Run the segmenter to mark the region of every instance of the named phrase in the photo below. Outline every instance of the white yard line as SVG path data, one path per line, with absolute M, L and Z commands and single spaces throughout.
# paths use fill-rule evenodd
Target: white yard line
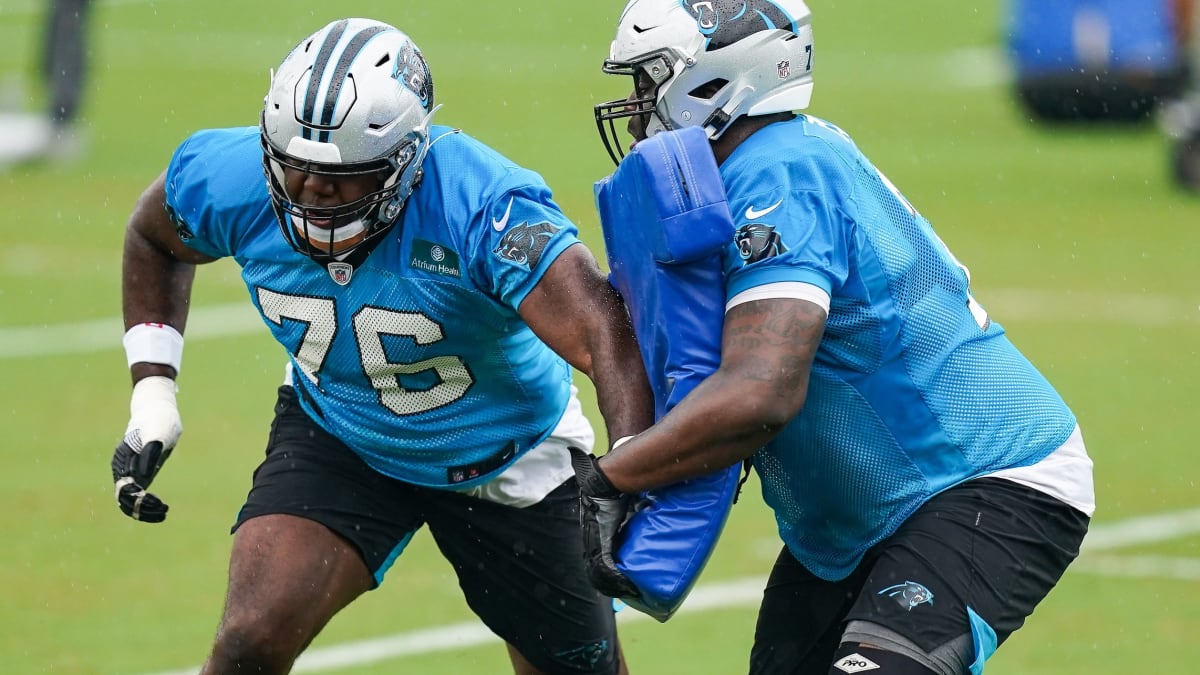
M 1200 533 L 1200 508 L 1131 518 L 1114 523 L 1093 525 L 1084 542 L 1083 553 L 1100 553 L 1142 544 L 1151 544 Z
M 1071 572 L 1090 574 L 1098 576 L 1132 579 L 1155 579 L 1175 582 L 1200 581 L 1200 559 L 1165 556 L 1137 555 L 1085 555 L 1071 568 Z
M 1125 294 L 1024 289 L 984 289 L 977 297 L 1001 325 L 1007 320 L 1163 326 L 1180 325 L 1200 326 L 1200 298 L 1143 294 Z M 0 359 L 22 358 L 94 352 L 120 348 L 123 325 L 118 317 L 80 322 L 37 326 L 0 328 Z M 193 308 L 187 330 L 188 341 L 242 335 L 265 330 L 262 322 L 248 301 Z
M 1200 581 L 1200 559 L 1179 558 L 1162 556 L 1095 554 L 1124 547 L 1159 542 L 1200 533 L 1200 508 L 1133 518 L 1109 524 L 1095 524 L 1090 531 L 1084 553 L 1072 568 L 1071 572 L 1129 578 L 1160 578 L 1183 581 Z M 497 643 L 498 639 L 479 622 L 464 622 L 424 630 L 312 649 L 301 656 L 292 671 L 296 673 L 324 672 L 423 654 L 461 649 Z M 717 609 L 758 606 L 766 577 L 745 577 L 726 581 L 701 584 L 690 595 L 678 615 L 694 614 Z M 647 620 L 648 616 L 626 608 L 617 615 L 621 623 Z M 199 665 L 187 669 L 159 672 L 152 675 L 194 675 L 199 669 Z
M 72 323 L 24 327 L 0 328 L 0 359 L 85 353 L 120 349 L 124 330 L 122 320 L 117 317 Z M 243 335 L 266 330 L 262 320 L 252 305 L 248 301 L 192 308 L 186 329 L 188 341 Z

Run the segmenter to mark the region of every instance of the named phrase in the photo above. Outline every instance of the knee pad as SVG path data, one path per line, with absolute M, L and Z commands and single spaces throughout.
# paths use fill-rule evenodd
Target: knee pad
M 835 657 L 829 671 L 829 675 L 854 675 L 860 673 L 871 675 L 937 675 L 936 671 L 906 655 L 873 647 L 864 646 L 858 643 L 842 643 L 835 653 Z

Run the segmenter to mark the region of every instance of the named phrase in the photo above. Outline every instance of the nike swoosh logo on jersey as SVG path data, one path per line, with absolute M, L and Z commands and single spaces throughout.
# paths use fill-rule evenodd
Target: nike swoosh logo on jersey
M 492 218 L 492 227 L 497 231 L 503 231 L 506 227 L 510 215 L 513 198 L 510 197 L 510 201 L 502 218 L 498 220 Z
M 783 200 L 781 199 L 774 204 L 762 210 L 757 210 L 751 205 L 747 207 L 744 215 L 747 220 L 756 220 L 770 213 L 780 206 Z

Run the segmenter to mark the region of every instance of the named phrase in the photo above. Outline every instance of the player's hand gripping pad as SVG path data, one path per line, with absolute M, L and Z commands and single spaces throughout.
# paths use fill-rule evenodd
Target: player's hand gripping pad
M 705 133 L 695 126 L 661 133 L 636 145 L 612 175 L 596 183 L 595 195 L 607 250 L 611 282 L 628 304 L 655 399 L 658 420 L 719 366 L 725 295 L 720 254 L 734 239 L 734 227 L 718 169 Z M 617 555 L 617 568 L 642 591 L 640 597 L 621 597 L 627 604 L 665 623 L 684 601 L 709 558 L 727 518 L 737 490 L 742 465 L 738 464 L 718 472 L 644 493 L 641 506 L 626 524 Z

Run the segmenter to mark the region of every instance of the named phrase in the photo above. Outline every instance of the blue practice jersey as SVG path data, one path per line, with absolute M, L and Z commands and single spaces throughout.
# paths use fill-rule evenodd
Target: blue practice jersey
M 420 485 L 465 487 L 485 481 L 547 436 L 565 411 L 570 395 L 571 373 L 568 364 L 539 340 L 516 310 L 561 251 L 578 242 L 576 228 L 560 210 L 540 175 L 519 167 L 467 135 L 440 126 L 432 129 L 434 142 L 424 162 L 424 178 L 408 201 L 401 219 L 356 270 L 324 266 L 293 250 L 281 233 L 268 196 L 257 127 L 199 131 L 180 146 L 169 165 L 166 181 L 167 204 L 187 245 L 213 257 L 232 256 L 240 266 L 251 298 L 273 335 L 290 353 L 302 405 L 312 418 L 383 474 Z
M 812 371 L 804 410 L 754 458 L 766 500 L 775 511 L 782 538 L 799 561 L 823 579 L 839 579 L 850 573 L 867 549 L 890 534 L 929 497 L 965 480 L 998 470 L 1034 464 L 1062 445 L 1077 425 L 1070 408 L 969 293 L 969 276 L 925 220 L 837 127 L 809 115 L 769 126 L 744 141 L 720 167 L 738 234 L 724 258 L 727 298 L 770 283 L 799 282 L 818 286 L 831 296 L 827 325 Z

